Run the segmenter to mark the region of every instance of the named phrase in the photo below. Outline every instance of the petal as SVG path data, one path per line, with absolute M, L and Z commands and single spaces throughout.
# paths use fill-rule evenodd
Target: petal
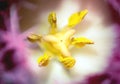
M 37 61 L 38 62 L 40 66 L 44 66 L 48 65 L 49 58 L 49 54 L 48 56 L 46 52 L 44 55 L 39 57 Z
M 65 44 L 60 44 L 59 48 L 60 46 L 60 52 L 63 57 L 71 56 L 71 54 Z
M 51 27 L 49 33 L 54 34 L 52 33 L 56 33 L 57 29 L 57 23 L 56 25 L 57 21 L 56 14 L 55 12 L 51 12 L 48 17 L 48 22 L 50 23 Z
M 47 42 L 56 43 L 57 42 L 57 38 L 55 36 L 51 35 L 47 35 L 42 38 Z
M 86 10 L 83 10 L 83 11 L 72 14 L 69 19 L 68 24 L 69 27 L 72 27 L 76 25 L 81 22 L 83 18 L 84 18 L 88 11 L 89 10 L 84 9 Z
M 70 29 L 70 30 L 66 32 L 63 39 L 66 46 L 68 47 L 71 41 L 72 36 L 75 34 L 75 30 L 74 29 Z
M 77 47 L 82 47 L 86 45 L 84 44 L 94 44 L 94 42 L 84 37 L 77 37 L 79 38 L 74 38 L 72 39 L 72 43 L 71 44 L 76 46 Z
M 61 59 L 58 60 L 63 63 L 64 67 L 68 69 L 73 67 L 74 66 L 76 61 L 75 60 L 73 57 L 65 57 Z
M 35 42 L 41 39 L 41 35 L 32 34 L 28 36 L 27 39 L 31 42 Z

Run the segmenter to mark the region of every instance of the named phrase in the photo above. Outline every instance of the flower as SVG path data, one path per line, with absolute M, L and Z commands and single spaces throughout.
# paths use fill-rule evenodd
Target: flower
M 33 80 L 32 74 L 30 68 L 27 63 L 28 63 L 26 52 L 27 51 L 26 47 L 27 43 L 26 45 L 25 40 L 23 35 L 24 34 L 20 32 L 19 23 L 19 18 L 17 10 L 16 4 L 12 4 L 10 7 L 10 15 L 8 18 L 7 13 L 6 13 L 0 16 L 1 17 L 4 19 L 0 22 L 3 23 L 4 23 L 2 27 L 0 27 L 1 28 L 0 31 L 0 84 L 11 84 L 9 83 L 14 84 L 34 84 L 32 78 Z M 6 3 L 8 3 L 7 0 Z
M 31 42 L 38 42 L 43 48 L 45 50 L 44 55 L 39 58 L 38 57 L 38 62 L 40 66 L 44 66 L 48 65 L 49 61 L 49 59 L 53 56 L 57 56 L 59 61 L 62 63 L 63 63 L 64 67 L 68 68 L 72 68 L 74 66 L 75 62 L 75 60 L 71 55 L 70 50 L 69 52 L 70 46 L 84 47 L 82 46 L 85 46 L 87 44 L 93 44 L 93 41 L 90 40 L 84 37 L 73 37 L 74 33 L 75 35 L 76 30 L 74 29 L 74 25 L 75 26 L 82 21 L 84 17 L 87 13 L 88 12 L 87 10 L 83 10 L 83 11 L 75 13 L 71 15 L 68 21 L 68 25 L 64 28 L 62 30 L 58 30 L 57 27 L 57 21 L 56 14 L 55 12 L 51 12 L 48 17 L 48 22 L 49 22 L 51 27 L 47 35 L 39 35 L 33 34 L 29 36 L 28 35 L 28 40 Z

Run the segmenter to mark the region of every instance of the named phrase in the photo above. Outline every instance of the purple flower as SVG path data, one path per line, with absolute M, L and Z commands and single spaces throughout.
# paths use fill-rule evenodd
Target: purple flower
M 0 18 L 2 18 L 1 22 L 3 23 L 1 27 L 0 25 L 0 28 L 2 28 L 0 31 L 0 84 L 34 84 L 34 82 L 32 78 L 33 78 L 29 67 L 28 68 L 27 63 L 26 46 L 27 44 L 25 42 L 25 37 L 21 35 L 23 34 L 21 32 L 20 34 L 19 25 L 19 20 L 17 12 L 17 8 L 16 8 L 15 4 L 10 7 L 10 18 L 6 13 L 4 14 L 3 12 Z
M 120 0 L 108 0 L 108 1 L 113 8 L 120 14 Z

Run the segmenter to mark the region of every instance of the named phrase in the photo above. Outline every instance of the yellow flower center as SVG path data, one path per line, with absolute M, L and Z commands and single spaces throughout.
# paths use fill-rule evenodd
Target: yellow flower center
M 57 56 L 60 62 L 63 63 L 64 67 L 68 68 L 72 68 L 73 67 L 75 63 L 75 59 L 71 56 L 71 54 L 69 50 L 69 47 L 72 46 L 82 47 L 86 45 L 87 44 L 92 44 L 94 43 L 90 40 L 86 38 L 82 37 L 74 38 L 73 36 L 75 33 L 75 29 L 73 29 L 74 26 L 81 22 L 84 17 L 87 13 L 87 10 L 83 10 L 83 11 L 72 14 L 69 19 L 68 24 L 66 27 L 59 31 L 57 29 L 57 21 L 56 14 L 53 12 L 50 13 L 48 17 L 48 20 L 51 26 L 50 30 L 48 34 L 44 36 L 40 35 L 33 34 L 29 36 L 28 35 L 28 40 L 31 42 L 37 42 L 42 45 L 45 51 L 45 54 L 39 58 L 38 57 L 38 62 L 40 66 L 44 66 L 48 65 L 50 57 L 53 56 Z

